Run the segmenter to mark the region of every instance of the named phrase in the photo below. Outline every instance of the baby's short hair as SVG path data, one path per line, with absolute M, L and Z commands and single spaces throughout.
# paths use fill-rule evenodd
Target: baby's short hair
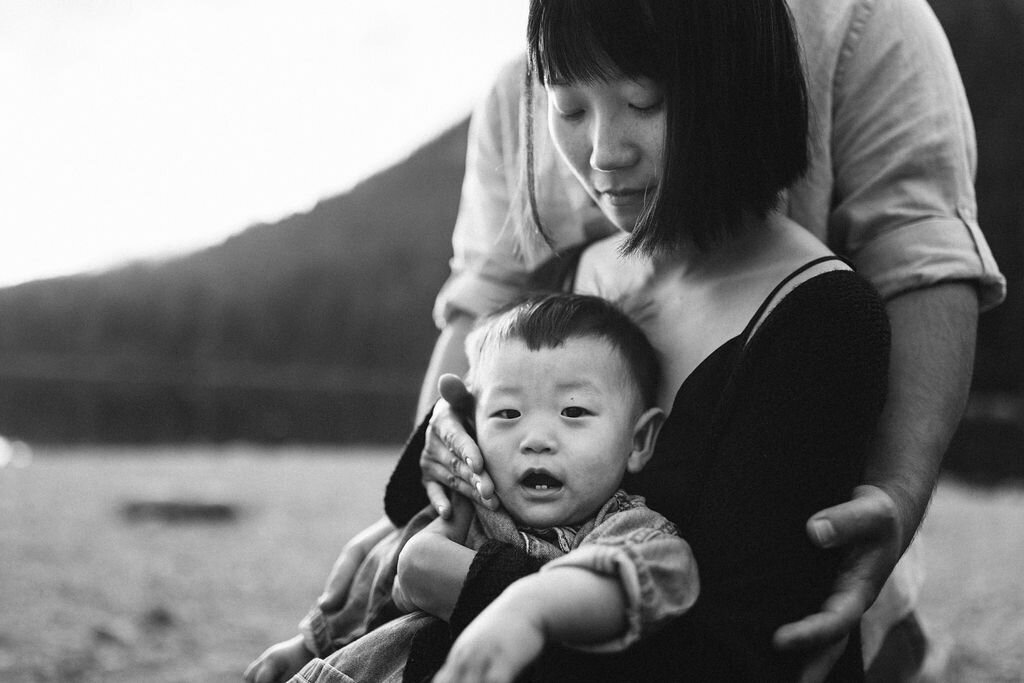
M 643 332 L 632 319 L 610 302 L 595 296 L 561 293 L 527 297 L 482 319 L 467 339 L 466 350 L 470 365 L 469 381 L 472 385 L 474 371 L 484 351 L 504 341 L 521 340 L 531 350 L 559 347 L 571 338 L 595 338 L 607 341 L 622 357 L 645 407 L 656 406 L 660 377 L 659 364 L 653 348 Z

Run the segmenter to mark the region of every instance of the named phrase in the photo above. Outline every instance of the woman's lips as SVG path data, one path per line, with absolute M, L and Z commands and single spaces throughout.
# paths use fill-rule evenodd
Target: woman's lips
M 646 196 L 650 193 L 650 189 L 627 189 L 607 190 L 600 192 L 601 197 L 605 199 L 614 206 L 628 206 L 643 202 Z

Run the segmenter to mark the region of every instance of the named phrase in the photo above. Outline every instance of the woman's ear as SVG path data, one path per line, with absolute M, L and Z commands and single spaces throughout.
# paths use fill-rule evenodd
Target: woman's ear
M 633 448 L 627 460 L 627 472 L 636 473 L 641 471 L 652 457 L 656 440 L 665 419 L 664 411 L 657 407 L 652 407 L 641 414 L 636 423 L 633 434 Z

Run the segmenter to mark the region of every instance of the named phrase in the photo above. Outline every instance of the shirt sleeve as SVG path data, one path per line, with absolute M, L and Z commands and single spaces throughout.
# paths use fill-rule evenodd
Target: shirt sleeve
M 645 507 L 638 507 L 615 514 L 592 531 L 579 547 L 543 566 L 541 572 L 563 567 L 577 567 L 619 579 L 627 600 L 627 628 L 625 633 L 608 642 L 574 648 L 589 652 L 616 652 L 624 650 L 690 609 L 699 595 L 699 581 L 696 563 L 690 548 L 669 521 Z
M 615 227 L 606 219 L 559 156 L 546 130 L 546 96 L 542 87 L 533 87 L 533 126 L 534 172 L 539 181 L 534 185 L 538 216 L 551 243 L 547 243 L 535 229 L 527 196 L 525 177 L 523 78 L 525 73 L 525 55 L 509 63 L 500 73 L 490 91 L 472 113 L 468 134 L 466 164 L 458 213 L 452 239 L 451 273 L 435 301 L 434 320 L 440 328 L 458 312 L 477 317 L 510 302 L 528 287 L 530 273 L 554 254 L 616 231 Z
M 996 305 L 1005 297 L 1005 280 L 978 225 L 973 183 L 976 170 L 975 132 L 961 79 L 942 27 L 924 0 L 882 0 L 861 3 L 853 17 L 836 66 L 833 97 L 832 146 L 835 180 L 832 212 L 829 221 L 830 240 L 851 257 L 860 272 L 886 297 L 946 281 L 969 280 L 977 284 L 982 309 Z
M 486 96 L 473 111 L 469 126 L 465 173 L 452 243 L 451 275 L 435 301 L 434 317 L 439 327 L 457 310 L 477 317 L 510 300 L 525 285 L 526 265 L 518 244 L 512 208 L 517 181 L 519 127 L 518 107 L 524 61 L 520 59 L 506 66 Z

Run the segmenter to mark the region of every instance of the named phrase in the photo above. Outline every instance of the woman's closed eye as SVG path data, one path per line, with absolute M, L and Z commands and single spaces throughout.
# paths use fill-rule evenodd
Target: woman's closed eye
M 561 411 L 561 415 L 570 418 L 580 418 L 594 414 L 586 408 L 580 406 L 568 406 Z
M 571 109 L 563 111 L 562 109 L 556 106 L 554 109 L 559 118 L 566 121 L 578 121 L 582 119 L 585 113 L 585 110 L 581 108 Z
M 629 105 L 631 109 L 641 114 L 650 114 L 652 115 L 660 112 L 664 103 L 664 99 L 660 99 L 653 102 L 632 103 Z

